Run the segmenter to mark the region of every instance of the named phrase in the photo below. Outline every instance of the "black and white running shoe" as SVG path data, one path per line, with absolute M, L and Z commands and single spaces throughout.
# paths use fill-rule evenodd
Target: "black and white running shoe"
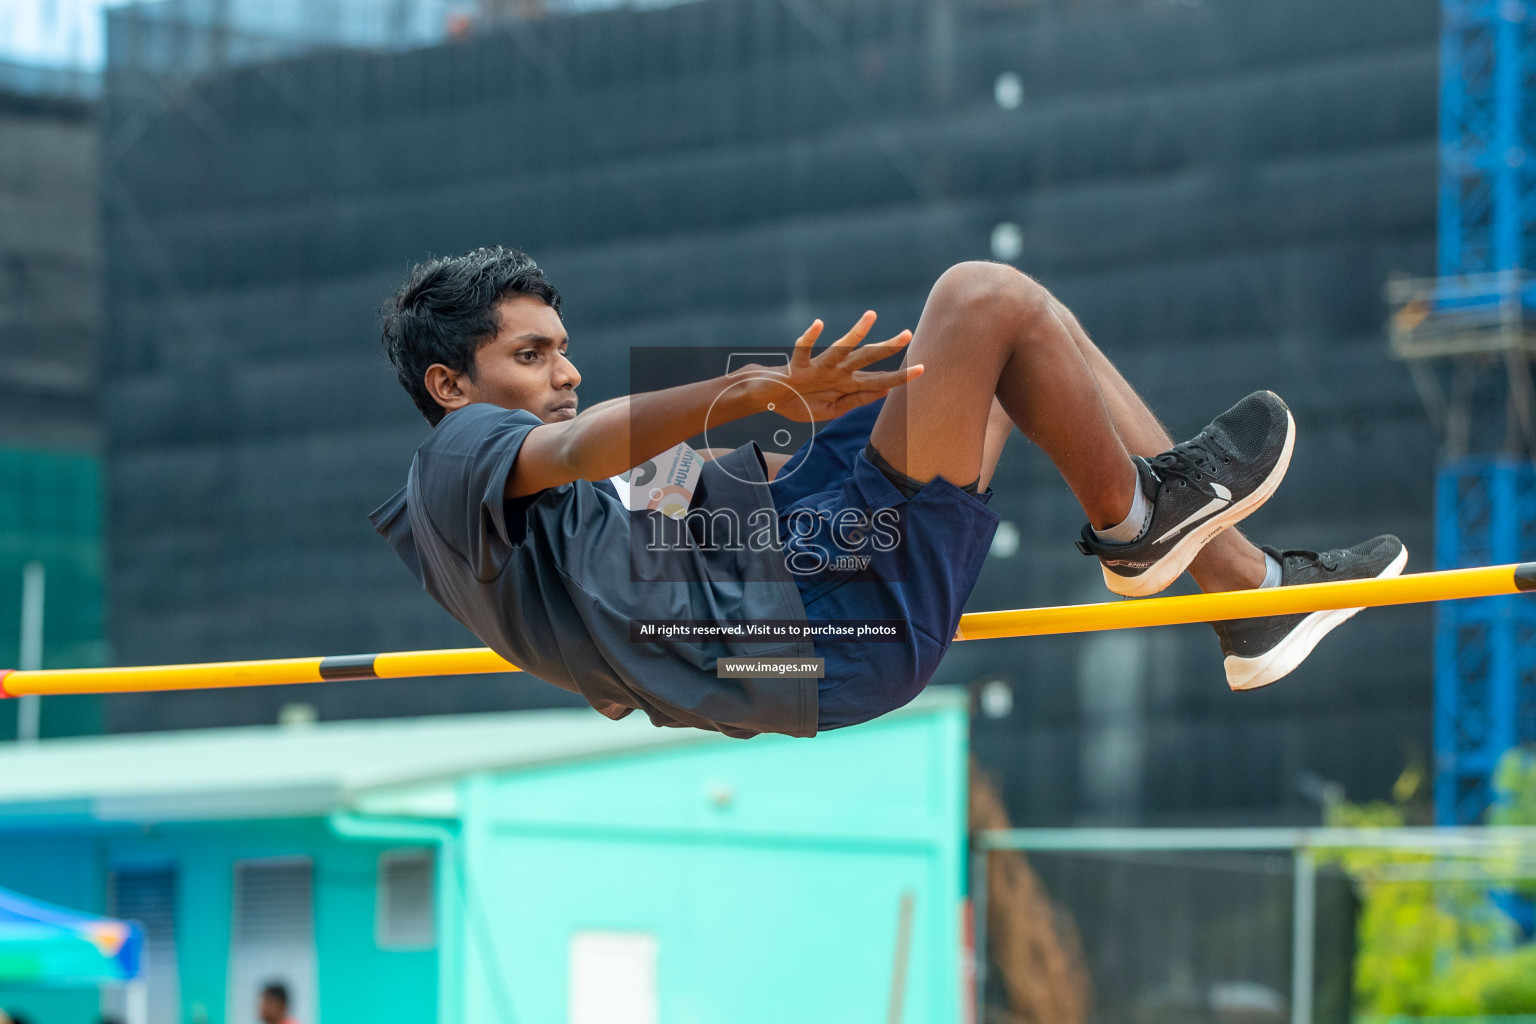
M 1319 611 L 1314 613 L 1212 622 L 1221 644 L 1228 683 L 1232 690 L 1249 690 L 1268 685 L 1294 670 L 1326 634 L 1362 609 L 1356 608 Z M 1282 569 L 1281 586 L 1396 576 L 1403 571 L 1409 553 L 1397 537 L 1385 534 L 1346 549 L 1336 549 L 1320 553 L 1298 550 L 1281 552 L 1267 547 L 1261 549 L 1279 562 Z
M 1152 514 L 1141 538 L 1121 545 L 1099 541 L 1090 525 L 1084 526 L 1078 549 L 1101 560 L 1106 586 L 1116 594 L 1138 598 L 1159 592 L 1175 581 L 1208 541 L 1258 508 L 1275 492 L 1289 465 L 1294 443 L 1295 423 L 1285 403 L 1273 392 L 1261 391 L 1248 396 L 1209 424 L 1199 435 L 1152 459 L 1135 458 L 1142 485 L 1152 504 Z

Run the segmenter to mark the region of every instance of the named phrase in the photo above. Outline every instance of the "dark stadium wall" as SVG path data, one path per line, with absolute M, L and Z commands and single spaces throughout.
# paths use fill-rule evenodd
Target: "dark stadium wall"
M 96 403 L 97 349 L 100 332 L 100 283 L 99 244 L 94 205 L 97 129 L 93 104 L 78 98 L 16 91 L 5 78 L 9 65 L 0 68 L 0 152 L 7 156 L 0 168 L 0 361 L 0 442 L 7 446 L 94 451 L 100 443 Z
M 43 666 L 97 666 L 106 663 L 104 519 L 100 491 L 103 470 L 97 397 L 101 267 L 95 202 L 98 133 L 95 106 L 76 91 L 77 77 L 0 61 L 0 664 L 15 667 L 20 659 L 24 567 L 34 561 L 43 567 Z M 94 696 L 68 696 L 40 704 L 39 734 L 46 738 L 102 731 L 101 701 Z M 19 701 L 0 701 L 0 736 L 5 741 L 17 736 Z
M 1019 226 L 1017 264 L 1057 292 L 1181 437 L 1252 389 L 1273 387 L 1293 406 L 1301 430 L 1290 478 L 1249 531 L 1262 544 L 1320 549 L 1395 531 L 1429 568 L 1433 441 L 1405 370 L 1387 357 L 1382 286 L 1390 272 L 1429 273 L 1434 235 L 1437 7 L 1428 0 L 1072 4 L 840 0 L 805 8 L 769 0 L 707 0 L 649 12 L 619 11 L 504 25 L 451 45 L 402 54 L 321 53 L 185 79 L 118 60 L 105 102 L 106 414 L 111 491 L 112 641 L 123 664 L 472 645 L 473 638 L 432 604 L 370 530 L 363 516 L 395 489 L 425 429 L 380 354 L 373 311 L 417 258 L 495 242 L 532 251 L 562 290 L 585 403 L 622 393 L 634 344 L 785 344 L 815 315 L 835 327 L 874 307 L 890 329 L 915 324 L 927 286 L 951 262 L 988 256 L 996 224 Z M 974 746 L 1020 823 L 1314 821 L 1316 779 L 1339 780 L 1353 798 L 1382 796 L 1413 749 L 1428 749 L 1431 685 L 1429 608 L 1372 610 L 1328 640 L 1295 676 L 1264 692 L 1230 695 L 1209 627 L 956 645 L 937 681 L 1012 693 L 975 717 Z M 515 676 L 113 698 L 109 722 L 116 731 L 270 722 L 283 702 L 308 701 L 327 719 L 567 704 L 565 693 Z M 995 505 L 1021 538 L 1015 553 L 993 557 L 970 605 L 973 610 L 1106 599 L 1097 567 L 1071 547 L 1081 516 L 1046 461 L 1016 434 L 995 484 Z M 1018 74 L 1022 103 L 1005 110 L 993 95 L 1000 73 Z

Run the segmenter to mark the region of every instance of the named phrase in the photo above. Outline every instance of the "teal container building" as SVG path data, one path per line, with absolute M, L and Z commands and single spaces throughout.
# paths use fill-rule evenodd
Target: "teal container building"
M 242 1024 L 253 1020 L 260 985 L 275 978 L 289 985 L 300 1024 L 437 1021 L 441 1024 L 848 1024 L 961 1022 L 967 997 L 964 927 L 968 708 L 964 693 L 934 690 L 898 714 L 806 741 L 766 735 L 746 742 L 569 710 L 50 740 L 29 749 L 0 749 L 0 887 L 79 909 L 139 920 L 145 925 L 151 1024 Z M 104 1010 L 95 992 L 0 991 L 0 1005 L 55 1024 L 97 1024 Z

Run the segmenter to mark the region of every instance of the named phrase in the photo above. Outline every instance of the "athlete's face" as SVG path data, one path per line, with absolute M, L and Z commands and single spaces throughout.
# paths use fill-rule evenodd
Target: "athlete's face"
M 517 296 L 502 300 L 497 306 L 499 333 L 475 354 L 474 375 L 453 373 L 439 363 L 428 369 L 427 384 L 448 412 L 467 404 L 479 402 L 532 412 L 547 424 L 573 418 L 577 410 L 576 390 L 582 378 L 567 356 L 568 337 L 558 314 L 549 306 L 533 296 Z

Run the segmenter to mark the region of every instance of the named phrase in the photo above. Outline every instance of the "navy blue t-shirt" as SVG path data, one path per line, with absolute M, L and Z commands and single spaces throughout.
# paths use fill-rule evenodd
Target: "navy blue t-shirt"
M 660 513 L 626 510 L 610 483 L 578 481 L 508 502 L 504 487 L 525 436 L 542 421 L 527 411 L 475 403 L 448 414 L 418 447 L 404 488 L 369 516 L 374 525 L 432 597 L 490 648 L 527 672 L 584 696 L 594 708 L 615 719 L 638 707 L 657 725 L 699 727 L 741 737 L 769 731 L 810 737 L 817 729 L 817 686 L 814 678 L 717 679 L 716 659 L 723 656 L 813 657 L 810 642 L 728 640 L 686 643 L 632 639 L 630 620 L 712 620 L 775 619 L 805 622 L 804 605 L 778 550 L 743 544 L 705 544 L 688 529 L 674 531 L 668 551 L 658 556 L 644 543 Z M 761 453 L 752 443 L 704 466 L 692 507 L 709 511 L 730 509 L 744 521 L 762 509 L 776 519 Z

